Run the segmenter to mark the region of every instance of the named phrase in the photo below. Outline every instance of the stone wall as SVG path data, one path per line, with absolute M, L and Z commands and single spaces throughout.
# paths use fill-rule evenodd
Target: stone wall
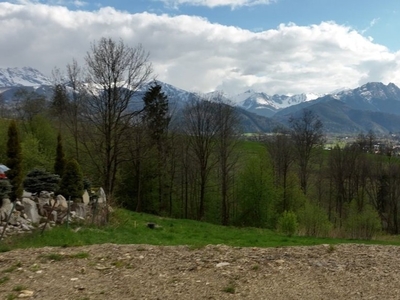
M 76 203 L 72 201 L 68 201 L 61 195 L 54 197 L 53 193 L 42 191 L 39 196 L 24 194 L 23 198 L 12 204 L 9 199 L 3 199 L 3 203 L 0 209 L 0 235 L 6 226 L 4 237 L 17 234 L 25 233 L 42 229 L 45 225 L 47 230 L 57 225 L 66 223 L 67 221 L 72 223 L 81 222 L 88 220 L 92 220 L 92 214 L 94 203 L 90 203 L 85 197 L 85 202 L 80 203 Z

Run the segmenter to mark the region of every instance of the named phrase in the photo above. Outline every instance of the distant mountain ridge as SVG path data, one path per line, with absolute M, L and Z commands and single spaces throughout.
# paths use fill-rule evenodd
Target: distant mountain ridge
M 15 87 L 21 87 L 47 85 L 51 85 L 51 81 L 44 75 L 39 71 L 33 68 L 27 67 L 21 68 L 0 68 L 0 88 Z
M 225 101 L 237 107 L 240 113 L 253 132 L 268 131 L 281 124 L 288 124 L 289 118 L 299 116 L 304 108 L 312 110 L 323 120 L 326 132 L 345 132 L 354 133 L 371 130 L 384 133 L 393 132 L 400 132 L 400 88 L 391 82 L 387 85 L 380 82 L 371 82 L 354 89 L 339 89 L 331 94 L 321 95 L 310 93 L 306 93 L 295 95 L 270 95 L 261 91 L 248 90 L 236 95 L 228 96 L 217 91 L 203 95 L 207 98 L 220 94 Z M 36 69 L 26 67 L 24 68 L 0 68 L 0 93 L 6 101 L 12 99 L 17 91 L 22 88 L 35 92 L 47 98 L 51 98 L 52 92 L 51 81 Z M 179 109 L 196 94 L 163 82 L 157 81 L 162 87 L 163 92 L 167 95 L 173 109 Z M 137 105 L 141 105 L 141 99 L 150 84 L 142 87 L 135 96 Z

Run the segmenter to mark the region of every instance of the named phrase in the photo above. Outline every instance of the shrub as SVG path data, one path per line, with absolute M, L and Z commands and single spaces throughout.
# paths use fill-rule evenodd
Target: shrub
M 372 239 L 376 234 L 380 232 L 381 228 L 381 224 L 379 215 L 377 211 L 369 204 L 365 205 L 362 210 L 358 210 L 357 205 L 354 199 L 350 204 L 349 215 L 345 221 L 344 226 L 346 234 L 349 238 L 360 239 Z
M 295 213 L 290 211 L 285 211 L 282 215 L 278 220 L 278 225 L 277 223 L 278 231 L 280 232 L 289 236 L 290 236 L 294 235 L 297 231 L 298 227 L 297 217 Z
M 332 228 L 332 223 L 329 221 L 328 216 L 324 210 L 320 207 L 306 200 L 303 210 L 302 208 L 299 212 L 299 222 L 300 228 L 304 231 L 305 235 L 309 236 L 320 237 L 324 237 L 328 236 Z
M 65 198 L 78 199 L 82 198 L 84 190 L 84 186 L 83 175 L 80 167 L 78 163 L 75 159 L 71 159 L 66 164 L 63 176 L 61 180 L 59 193 L 63 195 Z
M 34 169 L 29 172 L 23 182 L 24 189 L 29 192 L 38 194 L 42 191 L 54 192 L 58 189 L 59 177 L 58 175 L 50 173 L 42 169 Z

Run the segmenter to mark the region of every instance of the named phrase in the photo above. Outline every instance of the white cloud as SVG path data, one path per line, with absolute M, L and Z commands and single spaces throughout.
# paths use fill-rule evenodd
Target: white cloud
M 394 82 L 400 86 L 400 52 L 394 53 L 383 46 L 375 43 L 356 31 L 348 27 L 329 22 L 308 26 L 298 26 L 294 24 L 283 24 L 275 29 L 253 32 L 235 27 L 210 23 L 207 19 L 186 15 L 172 16 L 147 13 L 130 14 L 106 7 L 94 12 L 70 10 L 61 6 L 53 6 L 35 3 L 14 4 L 3 2 L 0 7 L 0 67 L 25 66 L 34 67 L 49 75 L 54 67 L 62 68 L 75 57 L 80 63 L 90 47 L 90 43 L 103 37 L 122 38 L 126 44 L 134 46 L 140 43 L 148 50 L 158 79 L 187 90 L 208 92 L 217 89 L 221 89 L 228 93 L 240 92 L 247 88 L 251 88 L 269 93 L 329 92 L 343 86 L 355 87 L 368 81 Z
M 266 5 L 277 1 L 275 0 L 152 0 L 162 2 L 166 5 L 174 7 L 178 7 L 181 5 L 204 6 L 212 8 L 222 6 L 227 6 L 233 8 L 245 6 Z

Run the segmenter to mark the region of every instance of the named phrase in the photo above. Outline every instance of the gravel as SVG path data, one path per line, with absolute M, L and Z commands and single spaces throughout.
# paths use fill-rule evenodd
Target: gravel
M 389 246 L 346 244 L 332 246 L 324 245 L 307 247 L 251 248 L 230 247 L 222 245 L 211 245 L 200 248 L 184 246 L 167 246 L 103 244 L 82 247 L 60 248 L 20 249 L 0 254 L 0 300 L 14 297 L 24 297 L 28 299 L 167 299 L 341 299 L 400 299 L 400 248 L 396 246 Z

